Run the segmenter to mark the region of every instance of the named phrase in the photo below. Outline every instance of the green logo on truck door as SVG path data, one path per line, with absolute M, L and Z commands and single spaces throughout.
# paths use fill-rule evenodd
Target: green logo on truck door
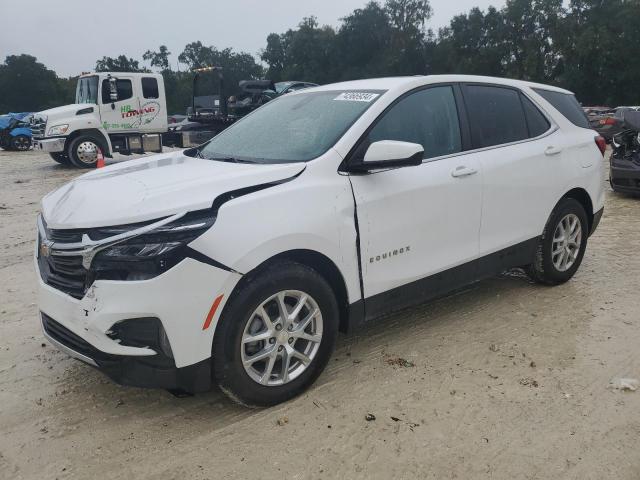
M 160 102 L 150 101 L 145 103 L 138 109 L 134 108 L 130 105 L 124 105 L 120 107 L 120 112 L 122 119 L 126 119 L 132 121 L 129 123 L 125 122 L 119 123 L 114 123 L 106 121 L 103 121 L 102 125 L 105 130 L 111 130 L 136 129 L 142 125 L 146 125 L 152 122 L 157 117 L 161 110 Z

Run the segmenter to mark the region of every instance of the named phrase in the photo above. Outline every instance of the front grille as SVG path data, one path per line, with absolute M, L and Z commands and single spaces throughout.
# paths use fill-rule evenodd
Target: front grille
M 97 360 L 106 358 L 104 353 L 97 349 L 80 337 L 47 315 L 41 312 L 43 328 L 48 335 L 55 340 L 65 346 L 74 351 L 92 359 Z
M 38 254 L 38 261 L 41 277 L 45 283 L 75 298 L 80 299 L 83 297 L 88 287 L 88 271 L 82 266 L 82 256 L 63 256 L 51 255 L 45 256 Z
M 53 230 L 47 229 L 46 235 L 48 239 L 54 242 L 67 243 L 77 243 L 81 242 L 82 238 L 82 232 L 77 230 Z
M 30 128 L 32 132 L 32 136 L 35 138 L 43 138 L 45 137 L 46 129 L 46 122 L 44 121 L 35 121 L 35 118 L 30 125 Z

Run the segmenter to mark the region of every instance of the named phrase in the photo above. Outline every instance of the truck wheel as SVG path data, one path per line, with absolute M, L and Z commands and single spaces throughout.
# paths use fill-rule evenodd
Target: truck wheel
M 538 283 L 549 285 L 556 285 L 566 282 L 573 277 L 580 265 L 585 251 L 589 232 L 589 226 L 586 213 L 582 205 L 573 198 L 564 198 L 553 210 L 538 244 L 534 261 L 528 268 L 529 276 Z
M 67 150 L 67 154 L 70 160 L 71 164 L 78 168 L 95 168 L 97 163 L 99 149 L 104 150 L 99 140 L 92 136 L 85 135 L 81 135 L 70 142 Z
M 19 151 L 28 151 L 31 146 L 31 140 L 28 136 L 24 135 L 17 135 L 12 139 L 11 144 L 12 148 Z
M 324 278 L 314 270 L 304 265 L 292 262 L 284 262 L 264 270 L 240 287 L 226 305 L 216 328 L 212 351 L 212 367 L 214 378 L 226 394 L 233 400 L 246 406 L 270 406 L 286 401 L 301 393 L 315 381 L 327 364 L 334 348 L 339 323 L 337 302 L 330 286 Z
M 70 165 L 71 163 L 69 158 L 67 154 L 63 152 L 51 152 L 49 155 L 53 160 L 62 165 Z

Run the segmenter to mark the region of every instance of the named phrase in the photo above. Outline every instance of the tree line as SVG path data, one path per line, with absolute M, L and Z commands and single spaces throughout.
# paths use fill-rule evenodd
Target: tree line
M 270 33 L 257 59 L 249 53 L 205 45 L 200 41 L 189 43 L 177 57 L 181 71 L 172 68 L 172 54 L 164 44 L 156 50 L 149 50 L 138 60 L 123 55 L 113 58 L 105 56 L 96 62 L 95 71 L 158 71 L 164 75 L 169 112 L 182 114 L 191 101 L 191 69 L 210 65 L 223 66 L 228 95 L 237 93 L 237 84 L 242 79 L 301 80 L 324 84 L 337 81 L 380 76 L 456 73 L 509 77 L 557 85 L 573 91 L 584 105 L 640 105 L 640 0 L 572 0 L 565 6 L 562 0 L 508 0 L 503 8 L 473 9 L 452 19 L 448 25 L 435 31 L 427 26 L 433 12 L 429 0 L 386 0 L 382 3 L 373 0 L 341 19 L 337 27 L 320 25 L 315 17 L 303 18 L 297 27 L 281 33 Z M 0 68 L 0 111 L 34 111 L 73 102 L 76 78 L 61 78 L 31 55 L 8 56 Z

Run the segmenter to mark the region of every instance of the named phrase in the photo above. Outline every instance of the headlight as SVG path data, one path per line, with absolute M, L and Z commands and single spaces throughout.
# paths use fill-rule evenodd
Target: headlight
M 50 136 L 62 135 L 66 133 L 70 125 L 66 124 L 62 124 L 64 125 L 58 125 L 50 127 L 47 135 Z
M 119 244 L 109 248 L 104 251 L 104 257 L 117 259 L 121 261 L 135 261 L 140 259 L 157 257 L 158 256 L 164 255 L 184 245 L 180 242 L 167 242 L 165 243 L 145 243 Z
M 188 256 L 188 245 L 212 226 L 215 221 L 215 217 L 210 209 L 190 213 L 175 221 L 160 227 L 150 232 L 113 245 L 97 253 L 92 263 L 91 270 L 95 275 L 95 279 L 130 280 L 145 280 L 159 275 L 171 268 Z M 131 226 L 98 229 L 91 234 L 91 239 L 106 238 L 132 230 Z
M 179 126 L 175 127 L 175 130 L 177 131 L 182 130 L 183 126 Z

